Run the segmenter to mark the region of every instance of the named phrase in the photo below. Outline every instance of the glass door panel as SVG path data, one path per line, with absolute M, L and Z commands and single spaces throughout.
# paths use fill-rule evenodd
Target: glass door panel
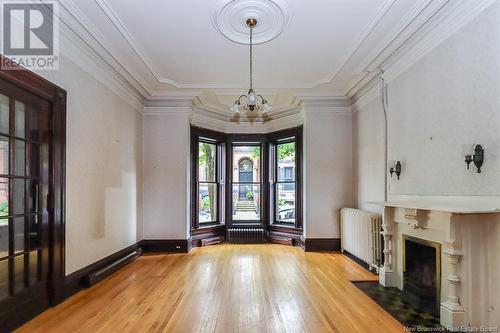
M 34 96 L 24 93 L 2 81 L 0 87 L 0 308 L 6 307 L 13 302 L 21 304 L 40 294 L 40 290 L 46 290 L 48 267 L 48 235 L 44 235 L 43 231 L 48 230 L 49 220 L 45 197 L 48 193 L 49 175 L 48 171 L 49 161 L 49 116 L 50 104 Z

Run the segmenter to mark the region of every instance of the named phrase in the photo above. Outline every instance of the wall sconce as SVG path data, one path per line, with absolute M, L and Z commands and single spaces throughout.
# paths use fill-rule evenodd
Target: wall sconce
M 462 145 L 463 151 L 465 157 L 465 161 L 467 165 L 467 169 L 471 168 L 470 167 L 470 163 L 473 162 L 477 169 L 477 173 L 481 173 L 481 168 L 483 164 L 484 160 L 484 150 L 482 146 L 478 144 L 464 144 L 466 145 Z
M 400 161 L 389 161 L 389 172 L 391 176 L 391 179 L 394 173 L 397 175 L 397 179 L 399 180 L 400 179 L 401 169 L 402 165 L 401 165 Z

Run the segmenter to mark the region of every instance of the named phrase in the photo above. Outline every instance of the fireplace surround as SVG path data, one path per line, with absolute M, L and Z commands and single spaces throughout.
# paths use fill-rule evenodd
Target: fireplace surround
M 500 198 L 470 197 L 445 198 L 437 196 L 421 198 L 414 196 L 399 196 L 402 197 L 411 197 L 411 201 L 398 200 L 385 203 L 382 223 L 384 243 L 384 263 L 379 272 L 379 283 L 386 287 L 396 287 L 403 291 L 404 287 L 404 266 L 405 237 L 408 236 L 439 244 L 441 248 L 439 261 L 441 269 L 440 287 L 440 293 L 436 297 L 440 307 L 439 312 L 440 324 L 451 330 L 460 330 L 466 327 L 500 327 L 500 266 L 498 262 L 498 253 L 500 253 Z

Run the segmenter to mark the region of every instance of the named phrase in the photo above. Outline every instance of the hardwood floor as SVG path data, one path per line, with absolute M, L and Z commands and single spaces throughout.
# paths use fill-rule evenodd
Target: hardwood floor
M 376 277 L 339 253 L 304 253 L 302 249 L 275 244 L 250 245 L 224 244 L 194 249 L 188 254 L 144 255 L 117 273 L 90 289 L 81 292 L 54 308 L 50 309 L 20 328 L 18 332 L 177 332 L 371 332 L 403 332 L 403 327 L 350 282 L 356 280 L 376 280 Z

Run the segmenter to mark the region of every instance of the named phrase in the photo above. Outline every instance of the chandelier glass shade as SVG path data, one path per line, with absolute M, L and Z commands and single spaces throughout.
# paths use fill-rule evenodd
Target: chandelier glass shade
M 256 94 L 253 88 L 253 29 L 257 24 L 257 20 L 252 18 L 248 18 L 246 23 L 250 30 L 250 89 L 246 95 L 242 95 L 236 100 L 231 108 L 232 112 L 238 113 L 242 110 L 253 112 L 255 110 L 261 109 L 263 113 L 270 111 L 272 108 L 268 101 L 264 99 L 263 95 Z

